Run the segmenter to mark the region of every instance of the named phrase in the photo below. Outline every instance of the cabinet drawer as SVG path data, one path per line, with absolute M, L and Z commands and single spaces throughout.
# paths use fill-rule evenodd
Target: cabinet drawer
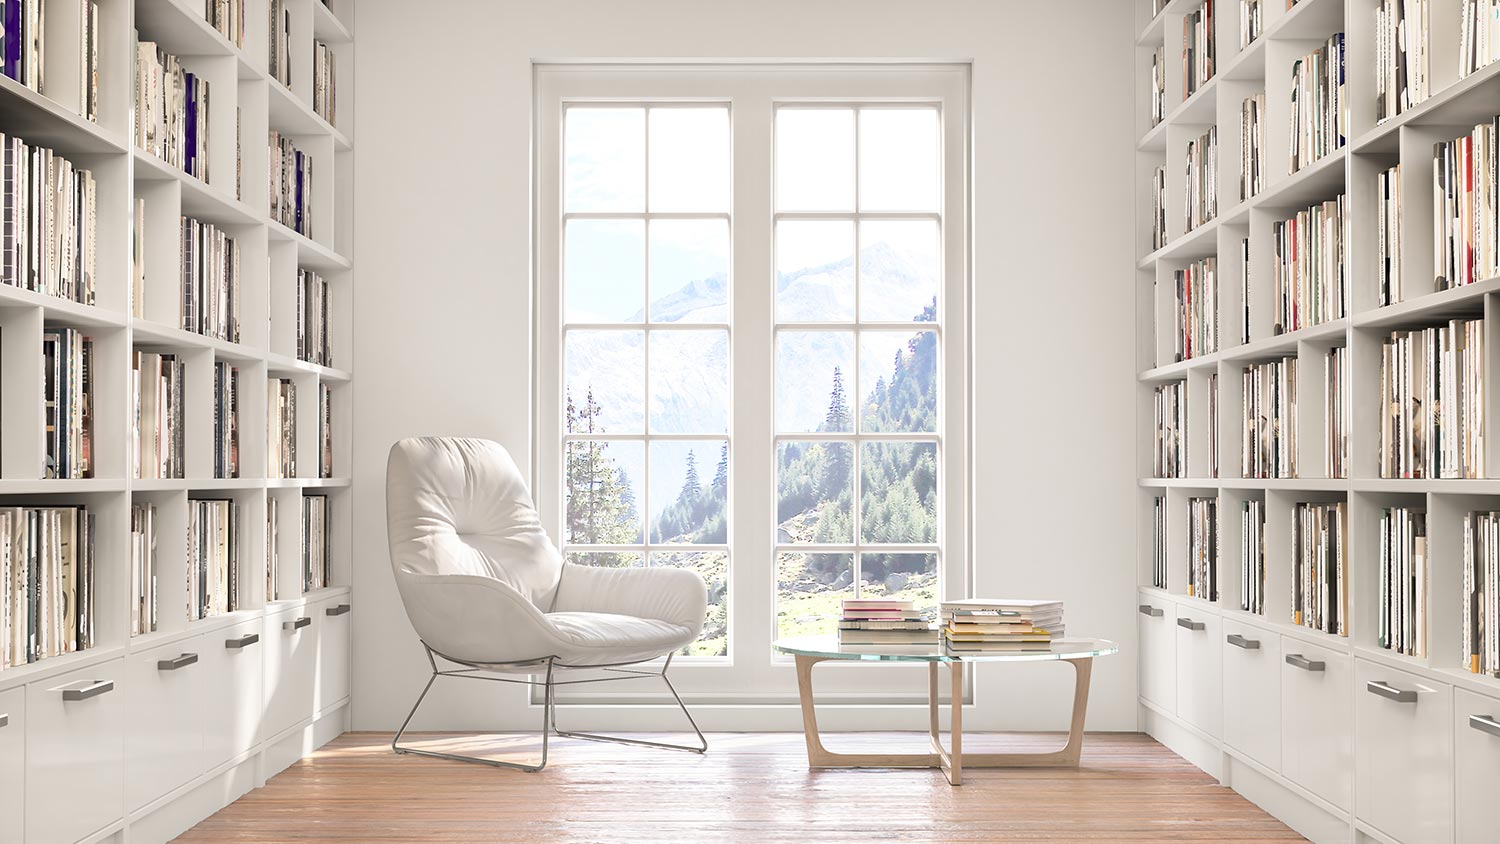
M 128 729 L 125 736 L 127 778 L 125 796 L 127 810 L 134 811 L 205 771 L 203 752 L 203 711 L 202 698 L 204 667 L 201 663 L 201 639 L 191 638 L 130 656 L 127 661 L 129 686 Z
M 1500 700 L 1477 695 L 1462 689 L 1455 689 L 1453 732 L 1455 755 L 1457 817 L 1456 840 L 1459 844 L 1490 844 L 1500 828 L 1500 800 L 1496 799 L 1496 786 L 1500 781 Z
M 1188 604 L 1179 604 L 1173 621 L 1176 640 L 1176 711 L 1177 715 L 1215 738 L 1220 735 L 1222 702 L 1220 618 Z
M 1353 755 L 1353 716 L 1349 688 L 1353 680 L 1353 667 L 1348 656 L 1290 635 L 1281 637 L 1281 677 L 1282 773 L 1291 780 L 1345 811 L 1351 808 Z
M 1138 618 L 1140 646 L 1139 678 L 1141 696 L 1169 712 L 1175 712 L 1176 700 L 1175 603 L 1141 593 L 1138 597 Z
M 0 694 L 0 738 L 0 842 L 24 841 L 25 727 L 25 688 L 19 687 Z
M 212 768 L 251 749 L 255 743 L 262 703 L 264 632 L 262 620 L 257 620 L 222 631 L 203 636 L 201 644 L 204 683 L 204 740 L 206 768 Z
M 1280 645 L 1278 636 L 1230 619 L 1224 619 L 1222 641 L 1224 690 L 1223 736 L 1226 743 L 1273 771 L 1279 771 L 1281 766 Z
M 124 743 L 126 700 L 129 690 L 128 669 L 123 660 L 115 660 L 26 686 L 26 843 L 31 844 L 68 844 L 120 819 L 124 789 Z
M 1356 729 L 1358 817 L 1397 840 L 1441 844 L 1452 841 L 1452 688 L 1374 662 L 1356 661 L 1355 715 Z
M 350 637 L 351 609 L 347 599 L 336 599 L 320 605 L 316 608 L 316 614 L 320 615 L 316 707 L 318 712 L 342 700 L 349 695 Z
M 318 640 L 321 619 L 315 614 L 316 604 L 265 616 L 262 634 L 263 682 L 265 706 L 260 739 L 265 740 L 312 716 Z

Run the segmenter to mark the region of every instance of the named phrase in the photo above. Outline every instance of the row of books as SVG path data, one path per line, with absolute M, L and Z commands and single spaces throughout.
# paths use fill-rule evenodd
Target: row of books
M 0 169 L 3 173 L 3 198 L 0 202 L 0 277 L 5 284 L 90 305 L 95 303 L 97 255 L 97 184 L 91 172 L 48 148 L 29 144 L 15 135 L 0 135 Z
M 1347 543 L 1347 503 L 1342 501 L 1333 503 L 1298 503 L 1294 506 L 1293 529 L 1292 623 L 1331 634 L 1347 636 L 1347 591 L 1345 587 L 1345 558 Z
M 1215 72 L 1215 48 L 1216 34 L 1215 27 L 1214 0 L 1204 0 L 1198 8 L 1183 17 L 1183 49 L 1184 99 L 1192 95 L 1210 80 Z
M 335 124 L 337 103 L 336 92 L 336 57 L 332 49 L 324 42 L 314 41 L 313 75 L 313 108 L 315 113 L 330 124 Z
M 68 479 L 89 478 L 94 476 L 93 447 L 94 420 L 93 411 L 93 382 L 95 369 L 92 338 L 72 328 L 48 328 L 42 336 L 45 442 L 46 460 L 44 477 Z
M 1265 563 L 1265 506 L 1263 501 L 1256 499 L 1248 499 L 1241 503 L 1240 522 L 1240 609 L 1251 613 L 1263 614 L 1265 610 L 1266 576 Z
M 989 600 L 988 599 L 941 602 L 939 608 L 942 639 L 946 650 L 955 654 L 973 654 L 1050 651 L 1052 641 L 1064 633 L 1063 604 L 1058 601 L 1011 599 Z
M 1500 58 L 1500 0 L 1460 0 L 1459 78 L 1464 78 L 1493 62 L 1496 58 Z
M 1151 104 L 1150 124 L 1153 128 L 1158 125 L 1165 119 L 1166 107 L 1166 57 L 1164 45 L 1158 45 L 1155 49 L 1152 60 Z
M 296 385 L 290 378 L 270 378 L 268 382 L 267 406 L 268 410 L 268 478 L 293 478 L 297 476 L 296 459 Z
M 181 217 L 181 277 L 182 295 L 181 306 L 182 326 L 184 330 L 231 342 L 239 342 L 241 293 L 240 282 L 240 250 L 235 239 L 216 226 L 187 217 Z
M 1217 126 L 1211 126 L 1206 133 L 1188 142 L 1185 149 L 1186 188 L 1184 212 L 1186 230 L 1190 231 L 1211 220 L 1217 215 Z
M 214 365 L 214 431 L 215 437 L 214 460 L 214 478 L 238 478 L 240 474 L 239 451 L 239 368 L 224 361 L 216 361 Z
M 137 502 L 132 504 L 130 529 L 131 593 L 131 635 L 139 635 L 156 631 L 158 627 L 157 513 L 155 504 L 148 502 Z
M 238 571 L 238 503 L 232 499 L 206 498 L 188 500 L 187 593 L 187 619 L 194 620 L 232 612 L 239 608 Z
M 1483 319 L 1453 320 L 1444 325 L 1418 330 L 1392 332 L 1383 343 L 1381 367 L 1380 473 L 1382 478 L 1485 478 L 1484 448 L 1485 444 L 1484 329 Z
M 1186 426 L 1187 406 L 1184 381 L 1175 381 L 1154 386 L 1154 420 L 1155 424 L 1154 477 L 1165 478 L 1182 477 L 1185 473 Z
M 1278 360 L 1244 367 L 1242 379 L 1242 449 L 1241 478 L 1297 478 L 1297 357 L 1289 356 Z
M 1240 11 L 1239 22 L 1239 46 L 1242 50 L 1250 45 L 1264 30 L 1264 22 L 1261 0 L 1240 0 L 1239 5 Z
M 1266 107 L 1264 92 L 1245 98 L 1241 105 L 1241 162 L 1240 201 L 1248 200 L 1260 192 L 1264 184 L 1264 131 Z
M 45 0 L 10 0 L 3 5 L 3 20 L 0 25 L 0 73 L 39 93 L 43 92 L 45 81 Z
M 1377 176 L 1376 194 L 1377 250 L 1375 269 L 1379 305 L 1384 306 L 1401 301 L 1401 238 L 1400 165 L 1398 164 L 1380 172 Z
M 185 478 L 184 416 L 185 364 L 177 355 L 135 350 L 132 354 L 133 419 L 133 475 L 138 478 Z
M 1240 274 L 1240 344 L 1249 344 L 1251 337 L 1251 305 L 1252 301 L 1251 290 L 1250 241 L 1249 236 L 1240 238 L 1237 252 Z
M 1151 222 L 1152 247 L 1153 251 L 1164 247 L 1168 240 L 1166 216 L 1166 170 L 1164 166 L 1157 166 L 1153 172 L 1152 195 L 1153 204 Z
M 153 42 L 138 41 L 135 80 L 135 145 L 204 182 L 210 178 L 208 153 L 210 134 L 209 106 L 210 86 L 206 80 L 187 70 L 177 57 L 161 49 Z
M 855 598 L 842 600 L 838 632 L 839 642 L 850 645 L 921 644 L 936 643 L 937 637 L 930 620 L 911 600 L 876 598 L 867 599 Z M 313 517 L 313 507 L 326 505 L 326 498 L 322 505 L 308 505 L 315 496 L 305 496 L 304 501 L 304 513 L 305 527 Z M 309 560 L 304 567 L 304 589 L 316 588 L 308 578 Z
M 1167 507 L 1166 498 L 1156 495 L 1153 499 L 1152 567 L 1151 582 L 1154 587 L 1168 589 Z
M 268 39 L 269 45 L 268 68 L 271 76 L 289 89 L 292 83 L 291 69 L 291 13 L 286 0 L 269 0 L 269 22 Z
M 1436 288 L 1440 290 L 1474 283 L 1500 274 L 1500 176 L 1496 166 L 1497 146 L 1500 142 L 1500 116 L 1474 126 L 1468 134 L 1449 141 L 1435 144 L 1433 153 L 1434 269 Z
M 1350 389 L 1350 355 L 1346 347 L 1336 346 L 1328 350 L 1324 358 L 1325 394 L 1325 475 L 1330 478 L 1344 478 L 1348 476 L 1348 445 L 1350 429 L 1348 393 Z
M 280 545 L 279 541 L 280 527 L 277 495 L 271 494 L 266 497 L 267 518 L 266 525 L 266 571 L 265 594 L 267 602 L 278 600 L 280 596 Z
M 95 564 L 94 517 L 83 506 L 0 507 L 0 668 L 22 665 L 92 647 L 95 640 Z
M 1500 511 L 1467 513 L 1464 520 L 1463 587 L 1461 649 L 1461 665 L 1469 672 L 1500 677 Z
M 1427 653 L 1427 596 L 1428 566 L 1426 514 L 1422 510 L 1406 507 L 1388 507 L 1383 509 L 1380 526 L 1379 591 L 1380 596 L 1378 642 L 1380 647 L 1410 656 L 1425 657 Z
M 1379 122 L 1401 113 L 1424 101 L 1430 93 L 1430 58 L 1428 40 L 1430 28 L 1430 0 L 1377 0 L 1375 23 L 1376 73 L 1376 117 Z
M 1336 199 L 1324 202 L 1298 212 L 1292 218 L 1273 223 L 1273 294 L 1276 307 L 1275 332 L 1281 334 L 1347 316 L 1349 297 L 1346 226 L 1347 220 L 1345 196 L 1341 193 Z
M 298 359 L 325 366 L 333 366 L 331 330 L 331 295 L 328 282 L 316 273 L 309 270 L 298 269 L 297 285 L 296 345 Z
M 296 148 L 291 139 L 273 130 L 269 136 L 270 218 L 303 235 L 312 236 L 311 202 L 312 198 L 312 158 Z
M 1215 497 L 1195 497 L 1188 500 L 1189 520 L 1189 534 L 1187 595 L 1213 601 L 1218 601 L 1218 556 L 1219 542 L 1218 503 Z
M 1182 360 L 1216 352 L 1219 347 L 1219 328 L 1218 315 L 1220 306 L 1216 257 L 1211 256 L 1188 264 L 1184 269 L 1174 271 L 1174 292 L 1176 297 L 1174 343 L 1176 360 Z
M 332 390 L 330 385 L 319 382 L 319 413 L 318 426 L 319 460 L 319 478 L 327 479 L 334 477 L 333 468 L 332 406 Z
M 213 28 L 226 38 L 229 42 L 237 47 L 243 47 L 245 31 L 245 0 L 204 0 L 204 19 Z
M 1348 105 L 1345 83 L 1344 32 L 1334 34 L 1319 48 L 1293 63 L 1292 69 L 1289 172 L 1294 173 L 1343 147 L 1348 134 Z

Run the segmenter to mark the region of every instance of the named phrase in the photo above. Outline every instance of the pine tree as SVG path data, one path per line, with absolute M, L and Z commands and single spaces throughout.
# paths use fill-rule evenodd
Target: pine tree
M 842 374 L 840 366 L 835 366 L 833 372 L 833 379 L 828 409 L 823 423 L 819 430 L 823 432 L 847 432 L 852 430 L 850 409 L 846 397 Z
M 574 440 L 567 444 L 565 456 L 565 481 L 567 486 L 566 533 L 569 542 L 591 544 L 632 544 L 640 541 L 639 517 L 628 474 L 608 452 L 608 443 L 595 440 Z M 595 421 L 603 410 L 589 390 L 582 408 L 577 407 L 569 391 L 565 408 L 566 433 L 597 433 Z
M 695 453 L 690 449 L 687 456 L 685 479 L 679 498 L 682 502 L 691 502 L 697 499 L 701 493 L 701 483 L 697 470 Z
M 727 456 L 727 441 L 721 448 L 721 455 L 717 464 L 714 478 L 712 484 L 712 488 L 715 493 L 721 495 L 727 495 L 727 475 L 728 469 L 727 465 L 728 461 Z

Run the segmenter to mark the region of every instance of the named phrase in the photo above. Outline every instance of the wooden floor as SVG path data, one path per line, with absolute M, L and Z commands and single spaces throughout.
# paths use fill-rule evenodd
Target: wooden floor
M 184 844 L 347 842 L 634 842 L 656 844 L 855 842 L 1214 842 L 1218 844 L 1301 842 L 1303 838 L 1164 747 L 1142 734 L 1089 734 L 1080 770 L 966 770 L 962 787 L 949 787 L 938 770 L 808 770 L 800 734 L 712 734 L 706 756 L 570 740 L 554 740 L 548 769 L 532 774 L 390 753 L 388 734 L 347 733 L 177 839 Z M 412 734 L 435 749 L 521 758 L 526 746 L 501 740 Z M 826 737 L 830 750 L 922 749 L 926 735 L 832 736 Z M 1036 739 L 965 734 L 965 751 L 1042 749 Z

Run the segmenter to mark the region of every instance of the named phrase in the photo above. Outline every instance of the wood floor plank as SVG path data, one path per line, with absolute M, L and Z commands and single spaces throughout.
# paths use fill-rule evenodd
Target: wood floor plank
M 554 738 L 548 769 L 534 774 L 390 753 L 389 734 L 349 732 L 176 839 L 181 844 L 393 844 L 397 842 L 622 842 L 626 844 L 786 844 L 896 841 L 917 844 L 1059 844 L 1205 842 L 1220 844 L 1278 844 L 1305 839 L 1144 734 L 1088 734 L 1079 769 L 966 769 L 964 786 L 951 788 L 937 770 L 809 770 L 800 733 L 712 734 L 706 756 Z M 427 748 L 524 760 L 535 750 L 535 741 L 427 733 L 408 735 Z M 830 750 L 865 752 L 925 747 L 926 734 L 828 735 Z M 1061 744 L 1063 736 L 1043 738 L 966 733 L 965 752 L 1037 750 Z

